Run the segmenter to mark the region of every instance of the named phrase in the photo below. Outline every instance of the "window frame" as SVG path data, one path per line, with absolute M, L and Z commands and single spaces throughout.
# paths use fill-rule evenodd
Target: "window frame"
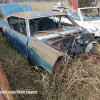
M 8 24 L 11 29 L 25 36 L 28 36 L 27 29 L 26 19 L 24 18 L 13 16 L 11 16 L 7 18 L 7 21 Z M 21 33 L 22 32 L 19 32 L 16 30 L 12 28 L 11 27 L 9 21 L 8 21 L 10 18 L 14 18 L 18 19 L 19 22 L 19 19 L 24 19 L 25 21 L 26 31 L 26 35 Z M 19 24 L 19 23 L 18 22 L 18 24 Z

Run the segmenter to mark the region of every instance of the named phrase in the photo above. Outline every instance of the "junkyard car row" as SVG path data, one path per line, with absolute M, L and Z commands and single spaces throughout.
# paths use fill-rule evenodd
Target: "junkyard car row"
M 3 5 L 0 5 L 0 8 L 2 12 L 4 18 L 0 23 L 0 29 L 7 38 L 7 39 L 24 57 L 29 59 L 33 65 L 38 65 L 36 66 L 41 67 L 47 70 L 48 72 L 53 73 L 53 70 L 57 62 L 64 56 L 65 52 L 73 54 L 85 53 L 88 54 L 93 48 L 94 50 L 94 44 L 96 43 L 94 39 L 94 35 L 93 33 L 89 33 L 87 30 L 82 27 L 81 27 L 71 18 L 70 18 L 68 14 L 60 12 L 52 11 L 32 11 L 30 5 L 18 4 L 7 4 Z M 64 21 L 62 20 L 66 20 L 66 22 Z

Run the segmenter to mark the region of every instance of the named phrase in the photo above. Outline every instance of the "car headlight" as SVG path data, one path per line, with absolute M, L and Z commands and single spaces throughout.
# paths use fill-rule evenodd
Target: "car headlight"
M 80 44 L 88 44 L 89 40 L 87 37 L 79 35 L 79 36 L 76 37 L 77 42 Z

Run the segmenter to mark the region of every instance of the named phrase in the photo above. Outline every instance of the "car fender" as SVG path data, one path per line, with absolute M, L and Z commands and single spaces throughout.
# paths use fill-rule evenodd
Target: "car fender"
M 53 73 L 53 68 L 56 62 L 59 57 L 64 56 L 62 55 L 64 54 L 59 51 L 55 49 L 41 41 L 35 38 L 30 38 L 28 44 L 28 52 L 30 60 L 34 65 L 40 66 L 47 70 L 48 72 Z

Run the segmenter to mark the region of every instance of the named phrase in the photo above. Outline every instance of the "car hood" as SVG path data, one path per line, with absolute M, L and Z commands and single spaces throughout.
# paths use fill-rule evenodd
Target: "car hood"
M 54 38 L 53 39 L 55 38 L 62 37 L 66 35 L 71 35 L 73 33 L 77 33 L 83 31 L 83 28 L 79 27 L 80 28 L 70 28 L 67 30 L 63 32 L 52 32 L 51 30 L 50 34 L 42 36 L 35 37 L 40 40 L 44 40 L 55 41 L 50 39 Z M 49 31 L 48 30 L 48 32 L 49 32 Z
M 92 33 L 90 34 L 84 29 L 80 27 L 79 28 L 69 29 L 63 32 L 58 32 L 60 31 L 56 32 L 49 32 L 49 31 L 44 33 L 40 33 L 40 35 L 36 34 L 34 37 L 43 42 L 47 44 L 52 47 L 61 52 L 63 51 L 74 52 L 72 53 L 76 54 L 82 51 L 83 52 L 88 43 L 91 43 L 89 42 L 93 41 L 93 35 Z M 81 49 L 79 49 L 80 47 L 81 44 Z M 74 43 L 74 47 L 73 45 Z
M 91 24 L 95 26 L 95 25 L 98 26 L 99 25 L 100 27 L 100 20 L 97 20 L 93 21 L 86 21 L 86 23 Z
M 89 32 L 92 32 L 96 34 L 97 32 L 98 34 L 99 36 L 100 34 L 99 35 L 100 32 L 100 20 L 95 20 L 97 21 L 85 21 L 83 25 L 84 28 L 88 29 Z M 99 32 L 99 33 L 98 33 L 98 32 Z
M 4 18 L 11 14 L 21 12 L 32 11 L 32 9 L 30 5 L 28 4 L 22 4 L 13 3 L 9 4 L 2 4 L 0 5 L 0 9 Z

